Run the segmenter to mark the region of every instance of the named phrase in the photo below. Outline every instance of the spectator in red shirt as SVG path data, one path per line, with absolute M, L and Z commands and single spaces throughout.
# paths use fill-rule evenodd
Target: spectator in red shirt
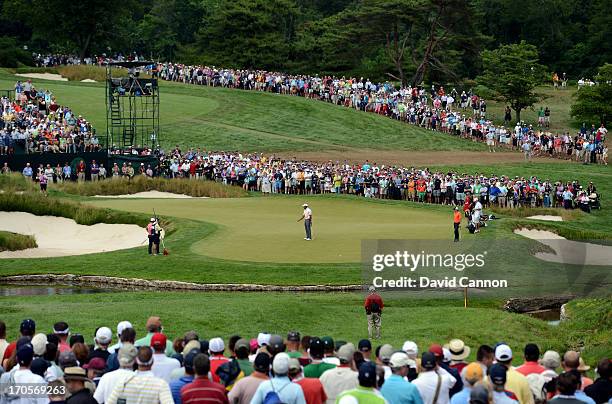
M 223 339 L 216 337 L 218 338 L 212 338 L 209 343 L 210 361 L 210 368 L 212 375 L 212 380 L 216 383 L 220 383 L 220 379 L 216 372 L 219 367 L 225 363 L 229 361 L 229 359 L 223 355 L 225 346 Z
M 193 382 L 186 385 L 180 390 L 182 404 L 189 404 L 204 401 L 210 403 L 229 404 L 226 391 L 224 387 L 217 383 L 213 382 L 208 379 L 208 374 L 211 369 L 211 362 L 208 356 L 204 354 L 199 354 L 194 358 L 193 365 L 196 376 Z
M 540 354 L 539 348 L 536 344 L 530 343 L 525 346 L 524 353 L 525 363 L 517 368 L 517 371 L 525 376 L 536 373 L 537 374 L 543 373 L 546 369 L 538 363 L 538 361 Z
M 327 398 L 324 388 L 321 382 L 318 378 L 304 378 L 299 360 L 296 358 L 289 358 L 289 378 L 295 383 L 301 386 L 305 398 L 306 404 L 322 404 L 326 402 Z
M 381 326 L 381 321 L 382 311 L 384 307 L 382 299 L 380 295 L 376 293 L 374 286 L 369 286 L 369 293 L 365 300 L 364 305 L 367 317 L 368 323 L 368 335 L 371 340 L 374 336 L 374 331 L 377 339 L 381 338 L 380 332 Z

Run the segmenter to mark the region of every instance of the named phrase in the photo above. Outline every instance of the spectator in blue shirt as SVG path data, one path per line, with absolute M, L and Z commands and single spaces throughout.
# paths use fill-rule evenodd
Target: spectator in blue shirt
M 30 163 L 26 163 L 26 167 L 23 169 L 22 173 L 26 178 L 31 179 L 32 179 L 33 171 L 31 165 L 30 167 Z
M 182 387 L 194 381 L 195 373 L 193 366 L 193 361 L 196 356 L 202 352 L 198 349 L 193 349 L 188 352 L 184 359 L 184 363 L 185 375 L 176 380 L 170 381 L 170 388 L 172 395 L 175 404 L 181 404 L 181 394 L 180 394 Z
M 406 353 L 401 351 L 392 354 L 389 363 L 391 368 L 392 374 L 384 383 L 380 391 L 382 395 L 389 404 L 422 404 L 423 402 L 417 387 L 409 382 L 405 379 L 408 374 L 410 365 L 416 366 L 416 363 L 408 357 Z
M 461 375 L 463 379 L 464 385 L 463 389 L 459 392 L 451 397 L 450 404 L 468 404 L 470 400 L 470 395 L 472 390 L 477 383 L 481 382 L 484 376 L 482 367 L 478 362 L 473 362 L 466 366 L 463 370 Z

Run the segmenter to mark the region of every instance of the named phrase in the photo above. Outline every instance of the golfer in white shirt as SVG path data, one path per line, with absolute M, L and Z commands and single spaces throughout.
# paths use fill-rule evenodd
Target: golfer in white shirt
M 303 239 L 309 241 L 312 239 L 311 229 L 312 227 L 312 211 L 309 207 L 308 204 L 305 203 L 302 205 L 304 210 L 302 215 L 298 221 L 304 220 L 304 222 L 306 237 Z

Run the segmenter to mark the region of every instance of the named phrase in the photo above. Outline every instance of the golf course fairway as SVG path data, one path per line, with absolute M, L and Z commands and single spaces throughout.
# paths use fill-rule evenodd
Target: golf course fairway
M 266 197 L 180 200 L 176 199 L 157 200 L 151 199 L 117 200 L 108 199 L 87 202 L 96 206 L 136 212 L 152 213 L 154 208 L 158 215 L 185 218 L 213 223 L 219 227 L 212 235 L 201 240 L 195 240 L 191 248 L 194 253 L 222 259 L 255 262 L 300 263 L 349 263 L 359 262 L 361 258 L 361 240 L 372 239 L 441 239 L 452 237 L 451 213 L 445 214 L 444 210 L 393 203 L 380 203 L 352 198 L 285 196 Z M 303 240 L 304 234 L 303 224 L 297 222 L 305 200 L 313 210 L 313 240 L 309 242 Z

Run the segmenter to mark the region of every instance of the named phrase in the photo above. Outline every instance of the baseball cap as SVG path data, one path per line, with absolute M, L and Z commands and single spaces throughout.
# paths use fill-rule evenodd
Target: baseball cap
M 306 207 L 308 207 L 308 205 L 309 204 L 305 203 L 301 206 Z
M 106 362 L 103 358 L 99 357 L 93 357 L 87 364 L 83 365 L 84 370 L 85 369 L 100 370 L 104 370 L 106 367 Z
M 31 344 L 27 343 L 18 348 L 16 356 L 19 364 L 28 364 L 32 361 L 34 353 L 33 348 Z
M 358 378 L 360 382 L 366 381 L 370 385 L 374 385 L 376 382 L 376 366 L 373 362 L 369 361 L 365 361 L 360 365 L 359 369 Z
M 352 343 L 348 343 L 343 345 L 338 349 L 337 354 L 338 357 L 342 364 L 343 363 L 348 363 L 352 360 L 355 349 L 354 345 Z
M 555 351 L 550 350 L 545 352 L 540 362 L 541 365 L 545 367 L 550 369 L 554 369 L 558 368 L 561 364 L 561 360 L 560 355 L 559 353 Z
M 500 364 L 493 364 L 489 370 L 489 376 L 491 380 L 492 383 L 496 385 L 502 386 L 505 384 L 506 380 L 506 374 L 507 372 L 506 367 Z
M 264 332 L 260 332 L 262 333 L 259 333 L 257 338 L 257 342 L 259 346 L 267 345 L 270 339 L 271 334 Z
M 498 361 L 506 361 L 511 360 L 513 356 L 511 348 L 506 344 L 499 344 L 495 349 L 495 359 Z
M 209 343 L 209 351 L 213 353 L 217 353 L 222 352 L 224 351 L 225 347 L 223 339 L 219 337 L 215 337 L 217 338 L 212 338 Z
M 117 335 L 120 336 L 124 329 L 133 328 L 132 324 L 128 321 L 122 321 L 117 324 Z
M 438 344 L 432 344 L 429 348 L 429 352 L 433 353 L 437 358 L 439 357 L 443 357 L 443 355 L 444 355 L 442 346 Z
M 284 350 L 284 343 L 282 337 L 279 335 L 271 335 L 268 343 L 268 347 L 270 351 L 272 354 L 280 352 Z
M 415 357 L 418 353 L 418 347 L 416 343 L 412 341 L 408 340 L 409 341 L 405 341 L 402 347 L 402 351 L 403 351 L 410 356 Z
M 193 371 L 193 366 L 194 358 L 202 352 L 198 349 L 192 349 L 185 355 L 184 360 L 184 365 L 185 369 L 189 371 Z
M 167 342 L 167 338 L 164 334 L 160 333 L 154 333 L 152 337 L 151 336 L 150 346 L 155 348 L 159 350 L 161 349 L 165 349 Z
M 47 337 L 45 334 L 40 333 L 36 335 L 32 338 L 31 342 L 33 349 L 35 355 L 40 356 L 44 355 L 46 350 L 47 341 Z
M 100 344 L 105 345 L 110 343 L 112 339 L 112 331 L 107 327 L 100 327 L 96 332 L 95 338 L 98 344 Z
M 158 330 L 162 329 L 161 328 L 161 321 L 160 317 L 156 316 L 153 316 L 149 317 L 146 323 L 146 329 L 149 330 L 153 329 Z
M 267 374 L 269 371 L 271 358 L 270 357 L 267 353 L 260 353 L 256 355 L 254 362 L 254 369 L 262 373 L 263 373 Z
M 435 355 L 431 352 L 427 351 L 429 352 L 423 352 L 421 359 L 421 366 L 425 369 L 430 370 L 435 368 L 437 363 L 436 364 L 436 359 Z
M 64 368 L 72 366 L 77 366 L 78 362 L 75 354 L 71 351 L 64 351 L 66 352 L 61 352 L 58 358 L 58 363 L 60 366 L 60 368 Z
M 16 342 L 16 350 L 17 350 L 24 345 L 29 344 L 31 345 L 31 338 L 27 336 L 21 336 Z
M 482 380 L 483 376 L 483 371 L 482 366 L 475 362 L 472 362 L 465 367 L 463 371 L 465 380 L 469 381 L 471 385 L 477 382 Z
M 300 342 L 301 340 L 301 336 L 299 332 L 295 331 L 290 331 L 287 336 L 287 340 L 293 342 Z
M 317 337 L 313 337 L 310 341 L 310 348 L 309 348 L 311 355 L 318 356 L 322 356 L 324 352 L 324 345 L 322 341 L 322 340 Z
M 127 343 L 123 343 L 123 345 L 119 348 L 117 356 L 118 361 L 120 366 L 128 366 L 133 364 L 137 356 L 138 352 L 136 348 L 133 344 Z
M 289 357 L 286 353 L 282 352 L 277 354 L 274 358 L 272 367 L 275 374 L 280 375 L 284 375 L 288 373 L 289 367 Z
M 325 336 L 321 338 L 325 350 L 333 350 L 335 347 L 333 338 L 329 336 Z
M 389 344 L 384 344 L 380 349 L 379 353 L 378 357 L 379 355 L 380 360 L 384 362 L 389 361 L 394 351 L 393 347 Z
M 246 349 L 248 352 L 250 349 L 249 341 L 243 338 L 242 338 L 237 341 L 236 342 L 234 346 L 234 351 L 237 351 L 241 349 Z
M 371 342 L 367 339 L 363 339 L 358 342 L 358 350 L 363 352 L 364 351 L 371 351 L 372 347 Z
M 40 376 L 44 378 L 47 370 L 51 365 L 48 361 L 43 358 L 39 357 L 32 360 L 32 364 L 31 362 L 30 367 L 31 372 Z
M 301 366 L 299 360 L 296 358 L 289 358 L 288 367 L 289 371 L 297 371 L 301 370 Z
M 21 322 L 20 327 L 20 332 L 23 334 L 33 334 L 35 331 L 36 326 L 35 325 L 35 321 L 31 319 L 25 319 Z
M 405 352 L 401 351 L 399 351 L 392 354 L 390 359 L 389 362 L 390 367 L 395 368 L 400 368 L 405 366 L 409 366 L 410 362 L 409 363 L 410 360 L 408 356 Z
M 489 396 L 488 391 L 485 387 L 481 385 L 477 385 L 471 390 L 469 403 L 472 404 L 489 404 Z

